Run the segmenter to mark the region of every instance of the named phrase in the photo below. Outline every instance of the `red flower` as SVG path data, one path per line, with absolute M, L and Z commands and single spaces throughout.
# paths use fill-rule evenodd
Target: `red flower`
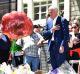
M 21 37 L 26 36 L 31 34 L 33 29 L 33 25 L 31 20 L 28 16 L 27 18 L 27 15 L 23 12 L 12 11 L 11 13 L 6 13 L 2 18 L 2 27 L 3 25 L 2 29 L 3 33 L 4 33 L 9 36 L 9 38 L 13 39 L 17 39 Z

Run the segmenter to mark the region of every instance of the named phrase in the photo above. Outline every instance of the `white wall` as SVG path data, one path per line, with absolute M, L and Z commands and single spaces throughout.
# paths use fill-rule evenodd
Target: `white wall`
M 32 19 L 33 11 L 33 0 L 28 0 L 28 11 L 27 15 Z
M 69 22 L 70 12 L 70 0 L 64 0 L 64 16 Z
M 52 0 L 52 6 L 53 6 L 57 7 L 58 5 L 58 0 Z
M 23 0 L 17 0 L 17 11 L 23 11 Z

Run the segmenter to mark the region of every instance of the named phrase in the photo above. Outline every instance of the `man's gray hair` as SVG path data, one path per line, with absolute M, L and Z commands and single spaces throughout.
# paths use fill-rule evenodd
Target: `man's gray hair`
M 52 9 L 57 11 L 58 13 L 58 7 L 54 6 L 51 6 L 50 5 L 49 10 Z

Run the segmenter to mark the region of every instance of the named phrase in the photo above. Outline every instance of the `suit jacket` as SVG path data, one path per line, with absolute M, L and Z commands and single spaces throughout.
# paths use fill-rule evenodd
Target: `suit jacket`
M 45 25 L 43 33 L 44 39 L 49 40 L 49 47 L 51 62 L 52 66 L 54 69 L 58 67 L 64 62 L 66 57 L 66 53 L 68 49 L 68 44 L 69 34 L 68 25 L 68 21 L 65 19 L 59 16 L 58 17 L 56 21 L 56 24 L 54 25 L 60 25 L 60 30 L 56 30 L 54 33 L 54 41 L 51 40 L 52 36 L 52 34 L 50 30 L 53 26 L 53 19 L 49 18 L 46 23 L 46 27 Z M 60 54 L 62 53 L 59 53 L 59 50 L 60 46 L 64 46 L 64 53 Z
M 6 41 L 1 38 L 0 41 L 0 51 L 10 51 L 11 42 L 10 42 L 9 38 L 5 35 L 3 33 L 3 35 L 6 39 Z

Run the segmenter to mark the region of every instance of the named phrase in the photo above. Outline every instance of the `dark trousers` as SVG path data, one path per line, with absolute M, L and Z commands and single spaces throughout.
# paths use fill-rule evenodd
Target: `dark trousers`
M 19 55 L 21 56 L 14 56 L 16 66 L 23 64 L 23 55 Z
M 0 53 L 0 64 L 4 62 L 6 62 L 7 64 L 9 56 L 9 51 L 5 50 L 1 50 Z

